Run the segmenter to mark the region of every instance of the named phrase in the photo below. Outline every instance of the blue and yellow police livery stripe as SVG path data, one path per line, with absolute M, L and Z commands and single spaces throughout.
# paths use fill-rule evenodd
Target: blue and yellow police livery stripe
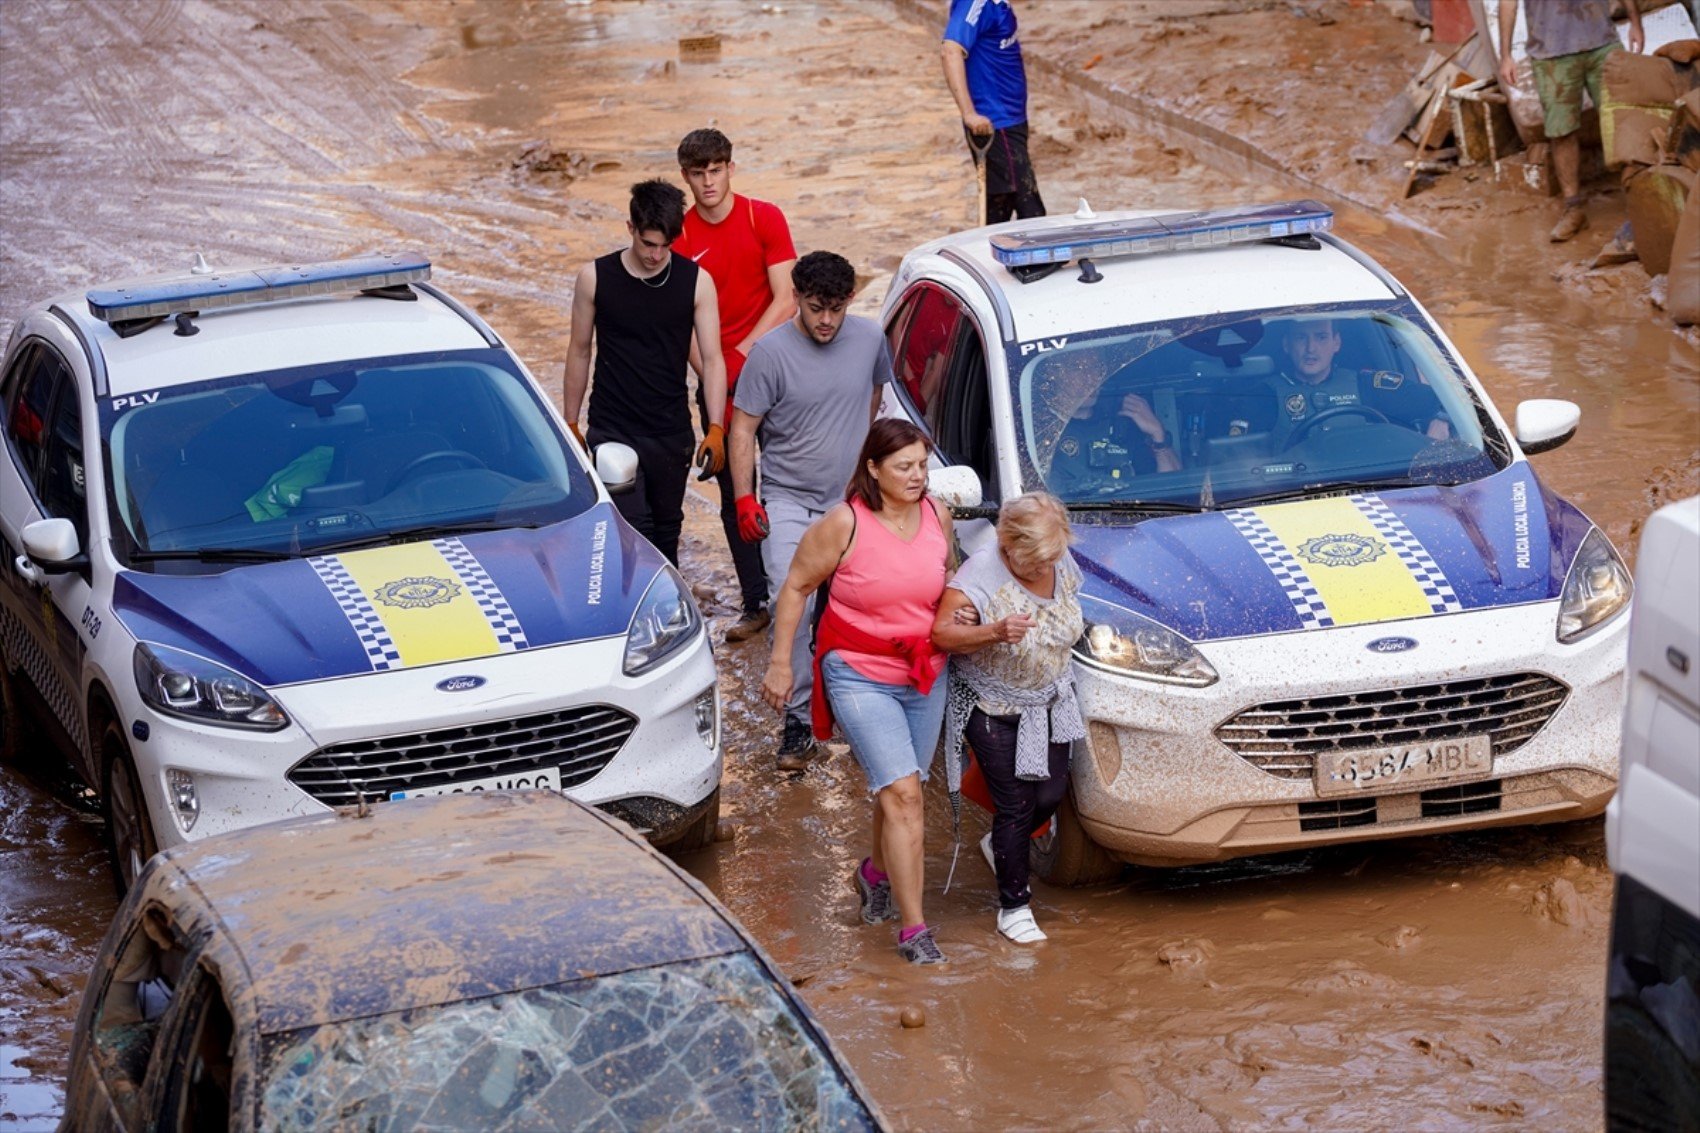
M 1303 628 L 1355 625 L 1459 611 L 1463 608 L 1444 572 L 1421 543 L 1381 498 L 1372 495 L 1318 500 L 1260 508 L 1237 509 L 1224 513 L 1281 585 Z
M 360 642 L 372 670 L 376 671 L 512 652 L 529 647 L 525 632 L 505 597 L 484 568 L 458 538 L 311 558 L 310 564 L 337 603 Z

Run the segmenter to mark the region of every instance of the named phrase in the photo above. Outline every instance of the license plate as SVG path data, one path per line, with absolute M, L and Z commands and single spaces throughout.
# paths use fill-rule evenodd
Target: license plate
M 436 796 L 460 793 L 512 789 L 536 789 L 559 790 L 561 786 L 558 768 L 550 767 L 519 774 L 498 776 L 467 782 L 419 788 L 392 792 L 389 797 L 392 801 L 412 797 Z
M 1319 754 L 1316 758 L 1315 785 L 1318 795 L 1326 796 L 1393 789 L 1410 784 L 1483 777 L 1492 772 L 1492 745 L 1490 736 L 1472 736 L 1377 749 Z

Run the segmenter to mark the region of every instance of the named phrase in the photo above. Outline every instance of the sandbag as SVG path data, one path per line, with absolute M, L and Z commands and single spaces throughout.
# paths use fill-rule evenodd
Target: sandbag
M 1700 323 L 1700 192 L 1690 191 L 1674 239 L 1667 283 L 1666 310 L 1678 325 L 1688 326 Z
M 1615 169 L 1630 163 L 1648 165 L 1658 164 L 1676 102 L 1691 90 L 1691 70 L 1668 59 L 1620 51 L 1611 53 L 1605 60 L 1601 82 L 1600 132 L 1606 168 Z
M 1630 179 L 1626 188 L 1626 206 L 1637 253 L 1649 277 L 1669 272 L 1677 229 L 1688 201 L 1694 196 L 1695 173 L 1680 166 L 1665 165 L 1646 169 Z

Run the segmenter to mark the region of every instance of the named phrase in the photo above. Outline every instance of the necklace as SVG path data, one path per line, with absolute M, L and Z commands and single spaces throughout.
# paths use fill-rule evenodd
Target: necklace
M 670 276 L 673 257 L 670 255 L 664 268 L 657 274 L 658 278 L 652 282 L 650 277 L 641 276 L 627 268 L 632 277 L 645 286 L 652 289 L 659 289 L 665 286 Z

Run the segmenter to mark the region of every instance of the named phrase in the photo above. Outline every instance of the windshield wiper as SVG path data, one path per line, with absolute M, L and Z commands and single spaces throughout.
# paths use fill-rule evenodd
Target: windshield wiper
M 1166 501 L 1125 500 L 1121 501 L 1081 501 L 1065 502 L 1065 507 L 1068 511 L 1095 512 L 1143 512 L 1158 515 L 1183 514 L 1198 514 L 1202 509 L 1195 504 Z
M 1407 476 L 1378 480 L 1344 479 L 1317 481 L 1295 488 L 1267 494 L 1233 499 L 1230 506 L 1242 507 L 1308 498 L 1314 495 L 1343 492 L 1357 494 L 1374 491 L 1436 486 L 1447 487 L 1455 485 L 1445 481 L 1413 480 Z
M 185 561 L 256 563 L 284 561 L 298 557 L 291 552 L 257 548 L 211 547 L 191 550 L 133 551 L 128 557 L 133 562 Z
M 463 522 L 422 525 L 385 531 L 376 531 L 338 542 L 314 545 L 306 549 L 306 554 L 318 555 L 372 546 L 391 545 L 480 532 L 522 529 L 533 530 L 541 525 L 534 523 L 517 523 L 486 521 L 467 521 Z

